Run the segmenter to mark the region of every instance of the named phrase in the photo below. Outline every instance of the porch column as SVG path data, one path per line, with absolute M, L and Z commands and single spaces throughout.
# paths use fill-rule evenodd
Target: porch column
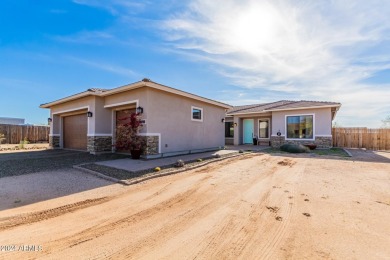
M 241 142 L 242 138 L 241 139 L 242 133 L 242 127 L 240 123 L 242 120 L 241 121 L 239 117 L 234 116 L 233 120 L 234 124 L 234 145 L 238 145 L 242 143 Z

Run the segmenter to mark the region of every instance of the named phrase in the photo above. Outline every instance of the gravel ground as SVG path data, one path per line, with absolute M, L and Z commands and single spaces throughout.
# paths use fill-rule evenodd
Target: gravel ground
M 44 151 L 31 151 L 12 153 L 0 153 L 0 177 L 14 176 L 37 172 L 70 168 L 74 165 L 84 163 L 125 158 L 125 155 L 112 154 L 112 153 L 97 155 L 92 155 L 86 152 L 71 151 L 65 150 L 46 150 Z

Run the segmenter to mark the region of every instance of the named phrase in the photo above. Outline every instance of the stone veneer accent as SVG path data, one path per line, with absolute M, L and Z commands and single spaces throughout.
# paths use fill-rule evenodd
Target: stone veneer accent
M 143 136 L 146 140 L 146 147 L 144 153 L 143 151 L 143 155 L 154 155 L 159 154 L 159 136 Z
M 234 145 L 234 138 L 225 138 L 225 145 Z
M 87 150 L 92 153 L 107 152 L 111 152 L 112 150 L 112 137 L 110 136 L 88 136 L 87 139 Z
M 313 144 L 313 143 L 317 145 L 317 148 L 331 148 L 332 146 L 332 137 L 317 136 L 314 141 L 310 140 L 285 140 L 284 136 L 279 137 L 277 136 L 271 136 L 271 146 L 274 148 L 278 148 L 285 143 L 304 144 L 302 145 L 309 144 Z
M 60 136 L 49 136 L 49 147 L 54 148 L 60 148 Z

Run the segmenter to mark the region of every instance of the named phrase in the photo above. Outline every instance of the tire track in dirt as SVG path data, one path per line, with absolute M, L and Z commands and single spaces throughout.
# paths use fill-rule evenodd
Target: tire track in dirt
M 261 248 L 259 257 L 263 259 L 274 259 L 273 255 L 277 252 L 277 248 L 279 248 L 282 241 L 288 237 L 290 232 L 289 228 L 291 224 L 292 215 L 293 217 L 297 214 L 295 210 L 294 203 L 296 203 L 297 198 L 296 193 L 296 189 L 293 184 L 289 189 L 289 193 L 284 196 L 280 197 L 280 209 L 287 209 L 281 214 L 283 218 L 279 226 L 273 234 L 272 239 Z M 305 165 L 299 164 L 295 161 L 292 164 L 284 164 L 290 166 L 290 169 L 285 169 L 285 171 L 292 170 L 292 172 L 287 173 L 295 179 L 299 179 L 305 169 Z M 287 197 L 292 197 L 292 200 Z M 296 167 L 293 166 L 297 163 Z M 287 179 L 290 181 L 292 179 Z
M 77 247 L 78 245 L 82 245 L 101 236 L 112 233 L 127 227 L 136 225 L 141 222 L 157 216 L 163 216 L 176 208 L 183 207 L 193 207 L 194 200 L 188 200 L 189 197 L 193 196 L 196 198 L 195 203 L 203 200 L 200 196 L 207 196 L 208 193 L 199 193 L 198 190 L 203 187 L 205 182 L 214 175 L 207 175 L 201 179 L 196 183 L 192 185 L 192 188 L 181 193 L 172 195 L 174 196 L 151 207 L 126 217 L 117 219 L 113 221 L 109 220 L 110 221 L 101 222 L 89 228 L 83 230 L 71 236 L 61 238 L 47 244 L 44 254 L 48 256 L 55 251 L 56 253 L 67 249 L 71 247 Z M 173 233 L 169 230 L 176 230 L 178 233 L 181 229 L 182 225 L 190 225 L 193 220 L 202 216 L 206 217 L 208 213 L 206 212 L 213 210 L 216 199 L 204 205 L 201 205 L 193 210 L 189 210 L 178 216 L 176 221 L 159 231 L 163 237 L 168 237 Z M 223 161 L 211 169 L 213 170 L 220 169 L 223 171 L 222 167 L 229 166 L 236 161 L 244 159 L 239 157 L 229 160 L 229 162 Z M 201 171 L 197 170 L 189 173 L 191 177 L 195 174 L 204 174 L 210 172 L 210 167 L 206 167 Z M 120 196 L 116 196 L 115 199 L 119 199 L 124 196 L 128 196 L 128 194 L 121 194 Z M 153 197 L 157 196 L 160 194 L 155 192 Z M 161 189 L 161 191 L 165 191 L 166 186 Z M 253 155 L 246 159 L 249 159 L 257 155 Z M 190 222 L 181 219 L 190 219 Z M 250 181 L 250 185 L 254 184 Z M 206 197 L 204 200 L 207 201 Z M 61 214 L 56 215 L 60 216 Z
M 285 237 L 290 217 L 292 205 L 290 204 L 290 200 L 286 198 L 284 193 L 280 194 L 277 201 L 273 200 L 273 205 L 277 205 L 282 209 L 287 208 L 287 212 L 282 215 L 286 218 L 281 222 L 274 220 L 277 214 L 271 214 L 272 220 L 267 220 L 270 216 L 266 208 L 270 203 L 270 191 L 261 196 L 256 204 L 250 204 L 251 209 L 248 209 L 248 205 L 243 204 L 241 200 L 235 202 L 234 206 L 240 214 L 229 213 L 231 217 L 225 220 L 220 229 L 210 233 L 210 235 L 204 240 L 209 240 L 208 244 L 198 251 L 194 258 L 202 258 L 205 254 L 214 258 L 234 258 L 241 257 L 245 259 L 249 259 L 254 257 L 253 252 L 258 252 L 259 242 L 264 240 L 263 228 L 270 231 L 275 228 L 275 225 L 280 225 L 277 230 L 277 237 L 269 242 L 270 246 L 267 248 L 273 248 L 277 247 L 281 239 Z M 274 177 L 278 178 L 290 169 L 283 167 L 280 163 L 272 168 L 270 179 L 263 179 L 262 182 L 270 183 L 275 182 Z M 275 165 L 276 161 L 271 158 L 271 164 Z M 262 187 L 254 185 L 254 189 Z M 270 223 L 264 227 L 263 223 Z M 283 201 L 285 202 L 283 206 L 281 205 Z M 249 189 L 248 193 L 252 192 Z M 259 256 L 256 253 L 256 258 Z
M 229 214 L 230 217 L 225 220 L 220 226 L 219 230 L 210 233 L 210 234 L 205 240 L 209 241 L 207 245 L 203 246 L 197 253 L 194 258 L 202 258 L 203 255 L 209 255 L 213 258 L 220 258 L 221 256 L 229 258 L 240 256 L 244 250 L 249 249 L 251 252 L 252 244 L 256 242 L 252 239 L 259 233 L 258 224 L 261 218 L 266 211 L 265 208 L 269 201 L 270 192 L 266 192 L 259 197 L 255 203 L 245 203 L 246 201 L 242 199 L 236 200 L 231 206 L 236 213 Z M 246 190 L 248 194 L 255 192 L 263 186 L 266 186 L 272 182 L 272 175 L 279 170 L 279 168 L 274 159 L 270 158 L 264 160 L 267 164 L 263 166 L 274 165 L 270 171 L 264 173 L 251 182 L 253 184 L 250 188 L 246 187 L 242 190 Z
M 103 225 L 99 224 L 83 230 L 71 236 L 65 237 L 52 242 L 46 248 L 51 248 L 57 252 L 65 249 L 68 247 L 73 247 L 87 240 L 92 240 L 109 233 L 115 231 L 122 229 L 128 226 L 133 225 L 147 219 L 170 210 L 177 204 L 182 203 L 185 199 L 193 194 L 200 188 L 202 183 L 212 177 L 210 176 L 206 176 L 200 180 L 190 189 L 182 193 L 176 194 L 172 197 L 157 204 L 149 208 L 140 211 L 127 217 L 118 219 L 112 222 L 107 223 Z M 50 254 L 52 250 L 48 249 L 45 253 Z
M 206 204 L 201 204 L 198 206 L 195 202 L 203 201 L 207 201 L 207 195 L 208 197 L 207 189 L 199 193 L 199 189 L 205 187 L 204 182 L 214 176 L 212 175 L 206 175 L 188 192 L 177 195 L 173 198 L 177 203 L 169 203 L 172 199 L 160 203 L 153 208 L 148 209 L 139 213 L 139 220 L 132 219 L 132 223 L 125 225 L 124 222 L 129 222 L 129 218 L 121 219 L 117 221 L 122 223 L 119 227 L 112 223 L 101 231 L 101 227 L 91 228 L 91 234 L 79 234 L 81 238 L 77 241 L 73 241 L 75 245 L 81 241 L 88 239 L 88 237 L 97 238 L 101 235 L 105 235 L 112 230 L 116 230 L 120 228 L 125 228 L 126 226 L 135 225 L 140 222 L 145 222 L 154 217 L 157 210 L 159 216 L 164 216 L 170 212 L 177 210 L 176 204 L 180 204 L 180 208 L 190 207 L 190 209 L 183 213 L 173 221 L 155 232 L 153 233 L 165 237 L 169 237 L 173 234 L 182 231 L 183 226 L 192 224 L 187 220 L 191 221 L 196 218 L 205 217 L 215 209 L 215 201 L 220 200 L 220 198 L 210 201 Z M 152 242 L 154 236 L 149 236 L 143 241 L 139 243 L 133 239 L 135 244 L 135 246 L 127 245 L 118 253 L 121 257 L 129 251 L 132 256 L 137 249 L 137 245 L 145 246 L 150 238 Z M 195 171 L 199 174 L 204 174 L 208 172 L 209 167 L 204 167 L 206 168 L 203 172 Z M 229 164 L 236 162 L 238 160 L 231 160 Z M 114 258 L 120 257 L 114 253 Z M 146 214 L 149 210 L 152 214 Z M 147 247 L 150 249 L 152 245 Z M 193 171 L 190 176 L 193 176 Z M 194 208 L 195 205 L 199 207 Z M 194 199 L 188 199 L 192 197 Z M 170 219 L 173 216 L 169 216 Z
M 16 216 L 12 216 L 0 219 L 0 231 L 2 231 L 19 226 L 27 224 L 31 224 L 37 222 L 53 218 L 69 213 L 73 212 L 89 207 L 98 205 L 108 201 L 110 197 L 102 197 L 95 199 L 89 199 L 82 201 L 70 204 L 55 208 L 31 213 L 18 215 Z
M 206 198 L 215 198 L 205 204 L 194 204 L 190 201 L 187 203 L 192 207 L 185 212 L 173 217 L 171 221 L 166 224 L 161 228 L 141 239 L 136 241 L 132 241 L 131 245 L 127 244 L 126 248 L 110 255 L 110 259 L 125 258 L 125 259 L 132 258 L 137 258 L 136 255 L 142 256 L 142 250 L 152 251 L 159 246 L 159 239 L 164 241 L 168 240 L 184 230 L 191 227 L 194 222 L 204 219 L 215 211 L 219 210 L 219 206 L 224 205 L 232 198 L 228 196 L 223 197 L 222 200 L 214 194 L 206 189 L 204 191 L 193 194 L 194 198 L 191 199 L 195 202 L 206 201 Z M 249 182 L 247 186 L 253 186 L 254 182 Z M 198 170 L 194 173 L 205 173 Z M 202 197 L 199 197 L 200 193 L 205 198 L 203 201 Z M 210 167 L 206 167 L 205 171 L 209 171 Z M 234 186 L 230 188 L 234 191 Z M 181 205 L 182 209 L 183 205 Z M 196 207 L 192 206 L 196 205 Z

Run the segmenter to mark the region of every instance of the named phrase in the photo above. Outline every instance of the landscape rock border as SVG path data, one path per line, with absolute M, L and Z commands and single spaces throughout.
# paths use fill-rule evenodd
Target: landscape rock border
M 164 169 L 155 173 L 154 168 L 153 168 L 136 172 L 132 173 L 139 173 L 145 172 L 145 174 L 139 177 L 135 177 L 132 179 L 122 180 L 106 175 L 103 173 L 82 167 L 87 164 L 83 164 L 72 166 L 76 169 L 86 173 L 94 175 L 97 177 L 101 178 L 117 183 L 125 185 L 131 185 L 139 183 L 148 180 L 161 177 L 179 173 L 198 168 L 202 167 L 211 163 L 221 161 L 223 160 L 240 156 L 244 156 L 256 153 L 263 154 L 259 151 L 247 151 L 243 153 L 235 153 L 224 155 L 217 157 L 216 156 L 204 158 L 202 162 L 198 162 L 195 160 L 185 161 L 186 165 L 182 167 L 178 168 L 173 164 L 167 165 L 160 168 Z M 131 173 L 133 172 L 127 171 Z

